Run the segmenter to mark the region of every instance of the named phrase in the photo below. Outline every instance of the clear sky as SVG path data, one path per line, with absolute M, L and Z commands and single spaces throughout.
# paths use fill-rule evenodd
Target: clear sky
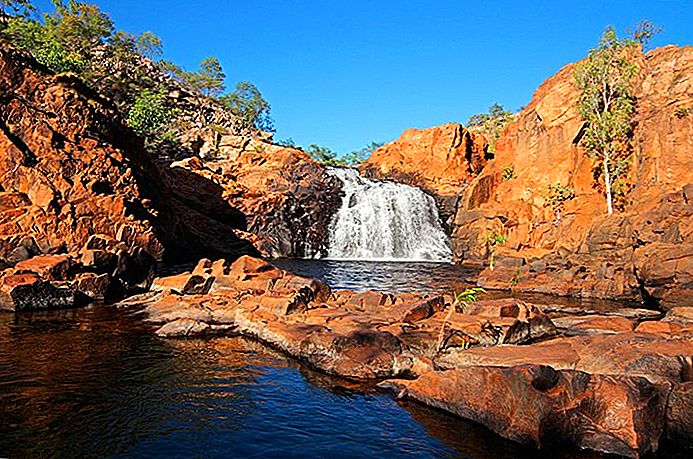
M 261 0 L 228 1 L 196 0 L 90 0 L 110 15 L 118 28 L 134 33 L 150 30 L 163 39 L 165 57 L 192 71 L 207 56 L 218 56 L 226 72 L 229 88 L 242 79 L 255 83 L 272 106 L 272 114 L 277 127 L 276 139 L 292 138 L 300 145 L 317 143 L 345 153 L 375 141 L 394 141 L 406 127 L 422 128 L 452 121 L 465 122 L 472 114 L 485 111 L 495 101 L 513 110 L 527 103 L 538 85 L 566 64 L 583 57 L 607 25 L 614 25 L 620 33 L 645 18 L 666 29 L 652 41 L 652 46 L 693 44 L 693 0 L 679 0 L 500 1 L 488 0 L 466 1 L 439 0 L 401 1 Z M 47 12 L 50 1 L 42 0 L 37 3 Z

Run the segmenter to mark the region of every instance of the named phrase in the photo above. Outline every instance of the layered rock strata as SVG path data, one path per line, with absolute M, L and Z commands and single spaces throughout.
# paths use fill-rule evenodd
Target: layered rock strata
M 69 254 L 72 259 L 79 260 L 83 250 L 105 250 L 105 247 L 90 247 L 90 237 L 102 235 L 117 261 L 106 265 L 140 264 L 138 271 L 143 275 L 138 279 L 120 278 L 123 269 L 108 272 L 108 277 L 124 285 L 145 283 L 155 261 L 163 259 L 195 259 L 205 253 L 209 256 L 234 258 L 245 253 L 258 253 L 251 245 L 233 233 L 244 226 L 244 215 L 221 198 L 222 187 L 196 174 L 181 169 L 174 177 L 166 170 L 160 170 L 138 141 L 119 121 L 119 116 L 110 103 L 91 91 L 71 74 L 53 75 L 27 55 L 2 42 L 0 46 L 0 268 L 11 268 L 23 260 L 42 255 Z M 6 277 L 14 272 L 3 272 L 0 277 Z

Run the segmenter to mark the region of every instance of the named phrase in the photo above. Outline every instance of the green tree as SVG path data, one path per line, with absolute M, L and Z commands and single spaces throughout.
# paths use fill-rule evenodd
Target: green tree
M 249 82 L 245 81 L 237 84 L 233 92 L 222 97 L 221 100 L 229 109 L 229 110 L 241 120 L 245 126 L 252 127 L 268 132 L 275 132 L 274 124 L 270 114 L 271 108 L 269 104 L 264 98 L 256 86 Z
M 70 52 L 75 52 L 88 59 L 92 56 L 94 50 L 105 43 L 114 32 L 114 25 L 108 16 L 100 10 L 98 6 L 74 0 L 70 0 L 66 3 L 61 0 L 53 0 L 56 7 L 55 13 L 45 15 L 44 19 L 46 32 L 53 36 L 57 42 Z
M 194 73 L 184 73 L 184 77 L 193 88 L 199 91 L 203 94 L 212 97 L 216 97 L 224 91 L 225 87 L 224 81 L 225 77 L 222 67 L 219 61 L 216 57 L 208 57 L 201 61 L 199 70 Z
M 337 153 L 327 147 L 323 147 L 315 144 L 310 144 L 304 151 L 314 160 L 320 163 L 324 164 L 328 166 L 343 166 L 344 164 L 337 158 Z
M 80 73 L 86 65 L 84 58 L 78 53 L 68 50 L 59 43 L 51 34 L 47 33 L 42 24 L 24 17 L 10 17 L 2 29 L 1 36 L 13 43 L 17 47 L 33 54 L 37 61 L 57 73 L 68 72 Z
M 575 81 L 580 93 L 577 108 L 585 123 L 581 139 L 581 144 L 587 152 L 601 162 L 601 171 L 597 176 L 603 179 L 608 214 L 613 214 L 613 196 L 614 184 L 619 191 L 625 187 L 624 180 L 628 170 L 627 163 L 631 150 L 630 144 L 634 128 L 635 100 L 632 89 L 632 82 L 638 70 L 631 56 L 638 51 L 633 39 L 619 39 L 613 27 L 607 27 L 595 48 L 590 51 L 588 57 L 577 65 L 574 72 Z
M 136 50 L 142 55 L 152 60 L 158 59 L 163 54 L 163 47 L 161 39 L 151 32 L 146 31 L 136 38 Z
M 385 144 L 382 142 L 372 142 L 361 149 L 353 151 L 343 156 L 340 160 L 343 165 L 350 166 L 357 166 L 362 163 L 366 161 L 375 150 L 383 146 Z
M 507 126 L 513 118 L 513 114 L 498 103 L 495 103 L 489 107 L 489 113 L 476 114 L 470 117 L 467 123 L 467 128 L 480 132 L 485 136 L 489 144 L 489 151 L 494 152 L 496 143 Z
M 126 122 L 131 129 L 137 134 L 142 137 L 156 136 L 164 133 L 165 128 L 174 115 L 173 110 L 166 105 L 166 94 L 163 90 L 157 91 L 145 90 L 140 93 L 135 100 L 127 115 Z

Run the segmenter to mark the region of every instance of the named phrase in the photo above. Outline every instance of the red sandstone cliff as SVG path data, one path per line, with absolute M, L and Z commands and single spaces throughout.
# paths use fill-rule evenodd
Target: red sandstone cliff
M 0 268 L 19 266 L 0 274 L 0 290 L 6 293 L 18 292 L 17 285 L 35 285 L 39 294 L 48 287 L 37 284 L 38 279 L 68 281 L 78 272 L 89 271 L 93 275 L 88 288 L 93 297 L 103 297 L 110 281 L 132 286 L 146 283 L 153 263 L 165 257 L 172 259 L 199 257 L 205 254 L 234 258 L 245 253 L 257 253 L 250 244 L 236 236 L 234 229 L 243 228 L 244 215 L 221 198 L 222 188 L 202 177 L 181 169 L 174 174 L 160 170 L 134 137 L 119 121 L 118 114 L 110 103 L 88 89 L 73 75 L 53 75 L 26 54 L 0 42 Z M 22 262 L 34 255 L 70 254 L 40 259 L 35 262 Z
M 425 129 L 408 129 L 396 141 L 389 143 L 374 151 L 368 160 L 360 166 L 361 172 L 370 177 L 393 180 L 420 187 L 435 197 L 445 220 L 454 213 L 457 198 L 471 181 L 482 169 L 492 155 L 487 152 L 488 145 L 483 135 L 469 131 L 456 122 Z
M 498 143 L 496 157 L 473 182 L 462 197 L 455 220 L 453 239 L 455 255 L 462 260 L 479 260 L 487 257 L 484 237 L 491 231 L 503 232 L 509 238 L 501 251 L 516 258 L 506 260 L 506 267 L 483 273 L 481 283 L 487 286 L 582 296 L 600 296 L 637 299 L 641 293 L 667 304 L 693 301 L 693 94 L 693 47 L 667 46 L 650 52 L 638 58 L 639 76 L 635 90 L 637 101 L 637 126 L 633 140 L 634 152 L 630 173 L 635 185 L 623 212 L 607 216 L 604 196 L 595 186 L 592 172 L 593 163 L 578 144 L 582 122 L 574 107 L 578 94 L 573 82 L 573 65 L 566 66 L 537 90 L 531 102 L 508 128 Z M 558 183 L 573 188 L 575 198 L 567 201 L 559 218 L 547 203 L 550 186 Z M 511 164 L 517 176 L 504 182 L 501 170 Z

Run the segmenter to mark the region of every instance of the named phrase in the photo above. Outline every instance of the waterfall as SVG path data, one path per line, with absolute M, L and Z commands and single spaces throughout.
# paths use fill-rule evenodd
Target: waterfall
M 344 196 L 341 207 L 331 221 L 328 251 L 328 259 L 392 260 L 427 261 L 450 261 L 452 256 L 447 237 L 440 225 L 437 207 L 433 198 L 417 188 L 402 184 L 386 181 L 376 181 L 362 177 L 356 170 L 350 169 L 334 168 L 327 172 L 343 181 Z

